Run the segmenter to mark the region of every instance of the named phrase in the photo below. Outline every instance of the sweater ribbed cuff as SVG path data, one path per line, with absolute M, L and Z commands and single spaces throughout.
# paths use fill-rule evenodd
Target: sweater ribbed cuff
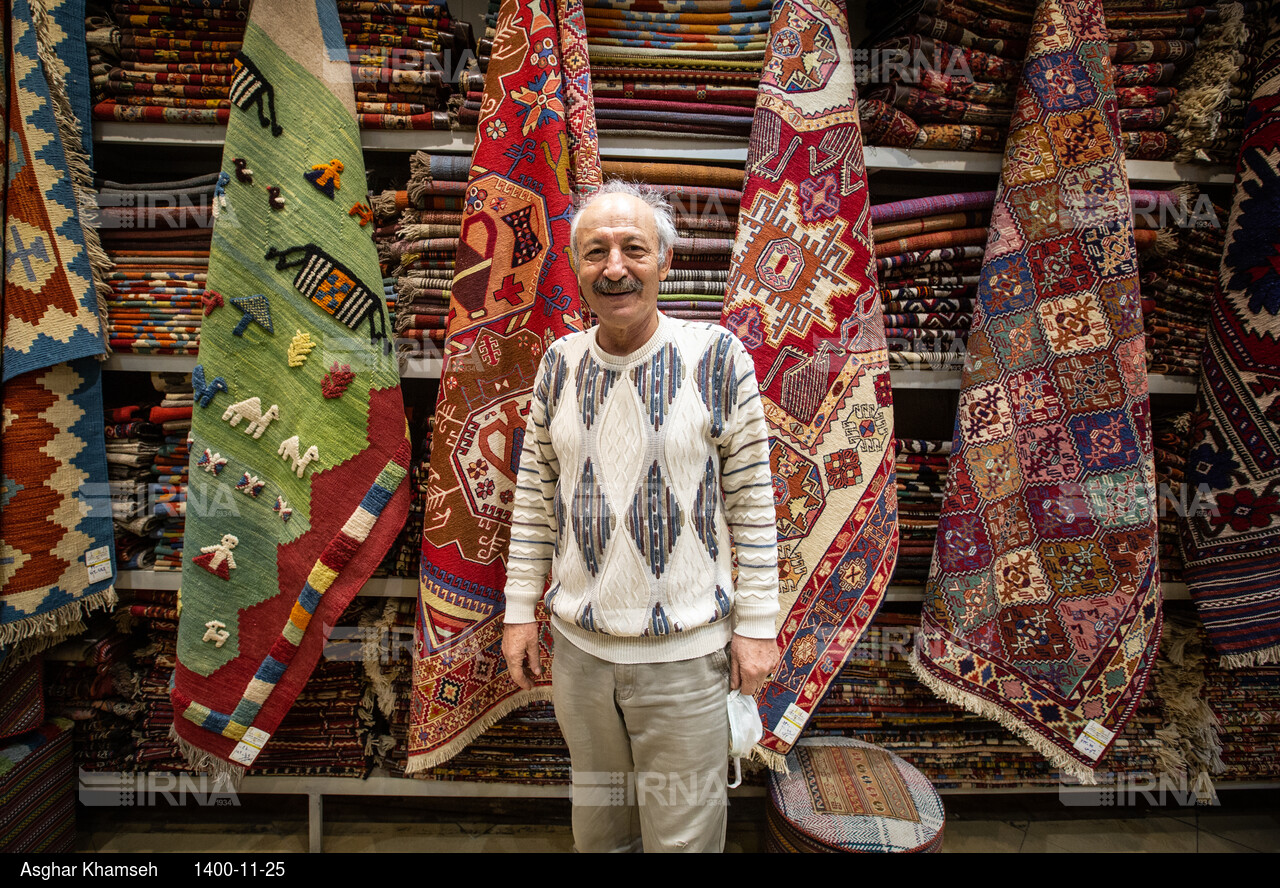
M 776 599 L 768 603 L 752 604 L 739 600 L 733 605 L 734 633 L 749 638 L 764 639 L 777 637 L 776 620 L 779 609 Z
M 542 588 L 546 581 L 539 583 L 521 580 L 509 576 L 504 592 L 506 601 L 503 622 L 513 624 L 535 622 L 536 606 L 541 597 Z

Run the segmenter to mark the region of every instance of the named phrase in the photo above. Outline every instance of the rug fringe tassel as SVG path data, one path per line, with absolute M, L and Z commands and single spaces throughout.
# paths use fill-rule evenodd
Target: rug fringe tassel
M 480 721 L 474 723 L 461 735 L 442 747 L 415 757 L 411 755 L 405 771 L 406 776 L 415 776 L 421 779 L 431 779 L 431 775 L 424 772 L 451 759 L 498 721 L 516 709 L 534 702 L 543 702 L 551 700 L 552 690 L 550 686 L 536 686 L 532 690 L 520 692 L 506 699 Z
M 404 241 L 411 241 L 442 237 L 452 237 L 457 235 L 448 235 L 441 233 L 440 228 L 451 228 L 456 230 L 457 226 L 444 225 L 440 223 L 418 223 L 402 223 L 397 232 L 397 239 Z
M 1218 661 L 1226 668 L 1239 669 L 1280 664 L 1280 643 L 1257 651 L 1235 654 L 1222 655 Z
M 1176 229 L 1162 228 L 1157 231 L 1155 239 L 1155 246 L 1154 250 L 1157 255 L 1163 257 L 1170 255 L 1178 247 L 1178 239 Z
M 786 756 L 758 744 L 752 748 L 750 755 L 750 761 L 761 763 L 770 770 L 781 775 L 786 775 L 790 773 L 786 761 Z
M 410 159 L 410 171 L 406 189 L 410 205 L 415 206 L 421 201 L 425 199 L 425 192 L 432 182 L 430 166 L 430 155 L 418 150 Z
M 1184 211 L 1188 211 L 1199 195 L 1199 190 L 1193 185 L 1189 183 L 1185 183 L 1170 188 L 1169 192 L 1175 195 L 1178 199 L 1178 207 Z
M 382 614 L 361 628 L 366 632 L 362 646 L 362 657 L 365 674 L 370 683 L 377 709 L 385 716 L 390 716 L 395 704 L 394 682 L 402 670 L 391 658 L 391 652 L 383 641 L 389 638 L 396 610 L 396 602 L 388 601 Z M 391 672 L 384 672 L 381 666 L 389 661 L 394 664 Z
M 1217 138 L 1222 120 L 1221 109 L 1230 96 L 1230 82 L 1241 68 L 1239 48 L 1249 37 L 1244 20 L 1244 9 L 1240 3 L 1225 3 L 1218 6 L 1219 20 L 1205 27 L 1192 63 L 1179 80 L 1183 86 L 1178 95 L 1172 120 L 1165 130 L 1182 144 L 1189 146 L 1210 144 Z M 1199 150 L 1188 146 L 1177 153 L 1173 160 L 1181 162 L 1193 161 Z
M 105 51 L 111 55 L 118 57 L 122 41 L 119 27 L 104 16 L 86 16 L 86 45 Z
M 175 726 L 171 724 L 168 738 L 175 743 L 192 771 L 210 775 L 215 785 L 222 783 L 229 786 L 233 791 L 238 789 L 246 771 L 244 767 L 226 761 L 192 744 L 179 736 Z
M 1206 657 L 1197 626 L 1166 615 L 1165 626 L 1161 641 L 1161 656 L 1153 677 L 1161 702 L 1165 725 L 1155 733 L 1161 742 L 1156 754 L 1158 768 L 1162 773 L 1179 775 L 1189 782 L 1200 805 L 1217 804 L 1217 795 L 1210 776 L 1226 770 L 1221 758 L 1221 744 L 1218 734 L 1219 722 L 1203 697 Z
M 370 207 L 377 217 L 384 219 L 392 217 L 396 215 L 396 193 L 393 189 L 389 191 L 384 191 L 377 195 L 371 196 L 370 201 Z
M 51 634 L 44 634 L 24 639 L 7 648 L 8 655 L 0 666 L 0 670 L 22 663 L 70 639 L 84 633 L 88 625 L 78 619 L 64 624 L 58 632 Z
M 47 640 L 35 653 L 86 630 L 84 622 L 95 610 L 109 610 L 119 602 L 114 587 L 109 586 L 101 591 L 69 603 L 46 613 L 33 616 L 0 627 L 0 647 L 22 646 L 26 650 L 28 641 Z
M 1055 745 L 1032 730 L 1000 706 L 954 686 L 931 673 L 918 659 L 917 653 L 913 650 L 909 659 L 909 664 L 919 680 L 934 693 L 948 702 L 962 707 L 980 716 L 999 723 L 1046 758 L 1052 766 L 1090 786 L 1098 784 L 1094 770 L 1077 761 Z

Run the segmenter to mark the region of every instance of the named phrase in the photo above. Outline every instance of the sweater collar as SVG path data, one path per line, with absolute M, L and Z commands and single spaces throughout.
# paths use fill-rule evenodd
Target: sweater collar
M 658 326 L 645 343 L 627 355 L 612 355 L 599 346 L 597 340 L 598 326 L 591 328 L 589 335 L 590 348 L 595 359 L 603 365 L 615 369 L 628 367 L 648 359 L 670 338 L 673 321 L 659 310 L 658 315 Z

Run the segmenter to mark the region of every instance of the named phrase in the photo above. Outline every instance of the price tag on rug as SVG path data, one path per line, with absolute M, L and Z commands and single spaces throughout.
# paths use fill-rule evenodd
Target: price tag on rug
M 778 725 L 773 728 L 773 734 L 787 743 L 794 743 L 801 731 L 808 718 L 808 714 L 793 702 L 787 707 Z
M 112 570 L 109 547 L 105 545 L 85 552 L 85 561 L 88 571 L 88 579 L 91 584 L 110 579 L 112 575 Z
M 1107 747 L 1115 736 L 1115 732 L 1108 729 L 1095 720 L 1090 720 L 1072 745 L 1084 755 L 1096 761 L 1105 751 Z
M 242 739 L 232 751 L 229 756 L 231 760 L 246 766 L 252 764 L 269 738 L 270 734 L 257 728 L 252 728 L 247 729 Z

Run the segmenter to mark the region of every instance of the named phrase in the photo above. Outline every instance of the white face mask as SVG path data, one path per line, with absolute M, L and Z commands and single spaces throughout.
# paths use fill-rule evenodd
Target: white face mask
M 730 728 L 730 743 L 729 754 L 734 760 L 734 781 L 728 784 L 728 788 L 736 788 L 742 783 L 741 762 L 742 758 L 748 755 L 753 747 L 763 736 L 764 730 L 755 698 L 751 696 L 743 695 L 736 689 L 729 693 L 727 702 Z

